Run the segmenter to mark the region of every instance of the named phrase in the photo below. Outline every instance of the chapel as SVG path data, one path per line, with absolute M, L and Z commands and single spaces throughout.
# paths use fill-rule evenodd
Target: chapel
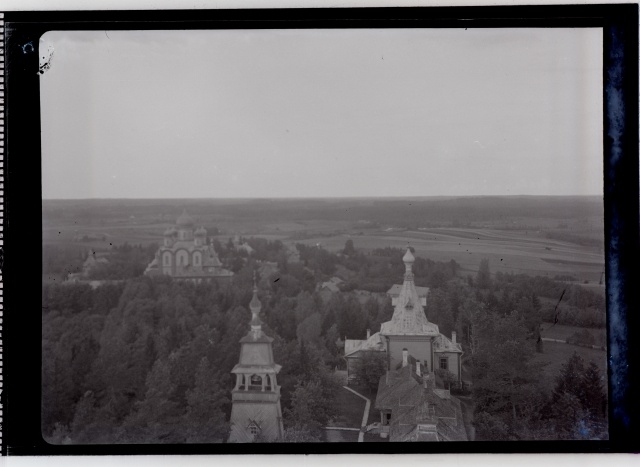
M 184 209 L 182 213 L 176 220 L 176 224 L 165 231 L 162 245 L 156 253 L 155 257 L 143 273 L 150 276 L 159 275 L 168 275 L 180 280 L 190 280 L 196 282 L 207 280 L 225 280 L 233 276 L 232 272 L 223 268 L 213 246 L 207 242 L 207 231 L 202 227 L 195 229 L 195 221 Z
M 394 286 L 388 293 L 393 299 L 394 312 L 391 320 L 382 324 L 380 332 L 370 335 L 364 340 L 345 339 L 345 358 L 347 362 L 348 378 L 352 378 L 354 366 L 363 353 L 368 351 L 385 352 L 387 357 L 387 369 L 391 371 L 397 370 L 409 355 L 421 364 L 424 372 L 432 372 L 436 369 L 446 370 L 455 375 L 458 381 L 462 381 L 461 368 L 462 347 L 456 340 L 456 333 L 452 332 L 451 339 L 440 333 L 437 325 L 428 321 L 424 311 L 428 289 L 415 287 L 412 269 L 415 258 L 408 248 L 402 260 L 406 267 L 402 286 Z
M 468 437 L 464 426 L 461 403 L 448 389 L 436 387 L 436 377 L 435 370 L 440 369 L 452 373 L 457 380 L 461 381 L 461 365 L 462 347 L 456 340 L 456 333 L 452 332 L 451 340 L 440 333 L 437 325 L 428 321 L 424 311 L 428 289 L 424 288 L 420 290 L 415 286 L 412 268 L 416 259 L 408 248 L 403 258 L 405 269 L 403 285 L 392 287 L 388 293 L 393 300 L 394 312 L 390 321 L 382 323 L 380 332 L 367 336 L 367 340 L 345 340 L 345 357 L 347 364 L 348 378 L 352 378 L 354 365 L 365 352 L 378 352 L 386 354 L 386 373 L 380 378 L 374 406 L 380 413 L 380 422 L 376 424 L 381 437 L 387 438 L 391 441 L 467 441 Z

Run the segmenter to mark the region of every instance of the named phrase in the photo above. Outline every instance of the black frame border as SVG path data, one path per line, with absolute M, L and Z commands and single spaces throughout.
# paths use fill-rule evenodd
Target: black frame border
M 638 331 L 639 238 L 638 149 L 638 4 L 608 4 L 594 5 L 452 7 L 317 8 L 309 9 L 117 11 L 71 11 L 5 12 L 6 91 L 5 226 L 4 277 L 5 323 L 9 331 L 4 333 L 4 390 L 0 397 L 4 412 L 4 455 L 242 454 L 415 453 L 520 453 L 639 452 L 639 419 L 638 347 L 633 345 L 633 333 Z M 556 441 L 433 443 L 355 443 L 216 445 L 50 445 L 43 440 L 40 431 L 40 376 L 41 352 L 40 315 L 35 315 L 41 295 L 30 291 L 31 282 L 39 283 L 37 264 L 41 261 L 42 230 L 40 170 L 40 104 L 38 70 L 38 38 L 49 30 L 216 29 L 468 28 L 515 28 L 598 27 L 603 29 L 603 82 L 605 243 L 609 356 L 609 441 Z

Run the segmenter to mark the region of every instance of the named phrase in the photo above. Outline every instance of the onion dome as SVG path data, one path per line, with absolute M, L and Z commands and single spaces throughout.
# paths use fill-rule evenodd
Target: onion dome
M 403 257 L 403 262 L 406 264 L 412 264 L 415 262 L 415 258 L 411 252 L 411 251 L 408 247 L 407 250 L 404 256 Z
M 413 279 L 412 266 L 415 261 L 415 258 L 411 252 L 409 248 L 407 248 L 407 250 L 404 256 L 403 257 L 403 261 L 405 265 L 405 281 L 413 281 Z
M 186 209 L 183 209 L 183 211 L 181 215 L 177 218 L 176 224 L 181 227 L 192 227 L 194 223 L 194 219 L 186 212 Z
M 254 284 L 253 292 L 253 296 L 249 306 L 252 313 L 256 316 L 260 312 L 261 308 L 261 303 L 257 296 L 257 292 L 258 290 L 256 286 Z
M 207 232 L 203 227 L 199 227 L 199 228 L 195 230 L 194 235 L 197 237 L 202 237 L 206 236 Z

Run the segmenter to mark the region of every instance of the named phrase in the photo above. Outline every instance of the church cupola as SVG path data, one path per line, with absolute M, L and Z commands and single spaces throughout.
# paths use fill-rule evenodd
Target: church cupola
M 194 219 L 187 213 L 186 209 L 183 209 L 183 211 L 176 221 L 176 225 L 179 227 L 185 227 L 192 228 L 194 224 Z
M 194 242 L 196 246 L 204 246 L 207 233 L 207 232 L 203 227 L 199 227 L 194 233 L 195 238 Z
M 182 214 L 177 218 L 176 223 L 177 230 L 178 236 L 178 240 L 191 240 L 193 237 L 193 228 L 195 221 L 187 212 L 184 208 Z
M 413 278 L 412 267 L 415 261 L 415 258 L 411 252 L 412 251 L 408 248 L 404 256 L 403 257 L 403 261 L 405 265 L 405 280 L 409 280 L 413 281 Z
M 176 227 L 171 227 L 164 231 L 164 246 L 168 246 L 167 247 L 171 246 L 174 242 L 177 232 L 175 228 Z

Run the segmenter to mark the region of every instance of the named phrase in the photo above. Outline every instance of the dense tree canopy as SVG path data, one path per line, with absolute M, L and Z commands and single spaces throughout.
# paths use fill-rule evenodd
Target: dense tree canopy
M 94 289 L 85 284 L 44 285 L 42 309 L 43 355 L 42 428 L 46 439 L 55 443 L 100 443 L 221 442 L 228 436 L 232 380 L 230 372 L 239 359 L 239 339 L 248 332 L 251 315 L 248 310 L 254 274 L 264 260 L 278 263 L 278 271 L 258 277 L 264 331 L 274 338 L 274 360 L 283 367 L 278 376 L 285 424 L 285 441 L 318 441 L 321 429 L 334 417 L 335 397 L 339 387 L 330 370 L 343 366 L 344 339 L 362 339 L 392 317 L 393 307 L 383 292 L 403 278 L 402 248 L 386 248 L 364 252 L 349 238 L 341 255 L 316 246 L 297 245 L 301 262 L 289 262 L 282 242 L 243 238 L 255 251 L 239 253 L 232 242 L 213 242 L 225 265 L 237 271 L 230 284 L 177 282 L 167 277 L 141 277 L 142 268 L 152 250 L 130 245 L 115 247 L 108 268 L 94 271 L 95 277 L 119 279 Z M 606 394 L 598 367 L 573 358 L 559 375 L 553 393 L 547 394 L 541 386 L 541 368 L 531 363 L 542 320 L 557 318 L 559 322 L 600 326 L 604 321 L 604 301 L 596 294 L 579 286 L 546 278 L 498 273 L 492 276 L 486 261 L 477 276 L 459 277 L 460 267 L 454 262 L 437 262 L 418 257 L 413 265 L 417 285 L 430 287 L 425 314 L 448 337 L 455 330 L 465 353 L 464 369 L 472 373 L 477 439 L 507 439 L 602 438 L 606 419 Z M 375 392 L 384 364 L 379 354 L 364 357 L 356 369 L 358 382 Z M 83 259 L 74 249 L 50 254 L 44 260 L 49 271 L 61 271 Z M 335 274 L 345 280 L 341 291 L 323 295 L 315 287 Z M 575 338 L 588 339 L 584 332 Z

